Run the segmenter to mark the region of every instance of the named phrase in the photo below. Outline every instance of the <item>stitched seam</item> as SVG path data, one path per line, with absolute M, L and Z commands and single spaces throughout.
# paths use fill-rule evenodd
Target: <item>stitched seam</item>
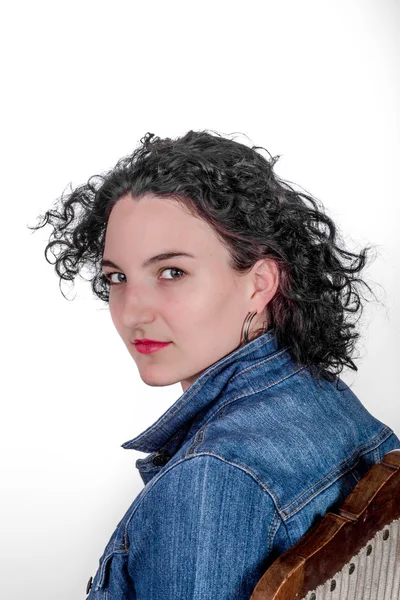
M 114 545 L 114 552 L 117 553 L 122 553 L 127 550 L 124 543 L 116 542 L 115 540 Z M 119 550 L 118 548 L 119 546 Z
M 185 400 L 186 401 L 175 408 L 171 407 L 171 412 L 168 413 L 167 421 L 177 413 L 175 412 L 180 412 L 184 406 L 186 406 L 189 401 L 195 395 L 199 388 L 199 378 L 191 387 L 192 391 Z M 232 361 L 232 356 L 228 355 L 227 357 L 213 367 L 205 377 L 200 383 L 203 385 L 213 375 L 215 370 L 218 369 L 231 359 Z M 242 354 L 240 354 L 240 357 L 245 357 L 251 352 L 267 342 L 272 339 L 272 335 L 266 339 L 260 341 L 249 348 Z M 163 426 L 165 422 L 165 418 L 161 417 L 162 420 L 157 424 L 157 421 L 150 429 L 155 432 Z M 148 429 L 134 439 L 138 442 L 146 435 L 148 435 Z M 275 353 L 271 358 L 278 357 Z
M 360 457 L 377 447 L 381 443 L 382 443 L 392 434 L 392 430 L 386 426 L 381 432 L 374 437 L 371 441 L 364 444 L 346 461 L 345 461 L 305 491 L 302 495 L 295 499 L 292 503 L 285 507 L 280 508 L 284 515 L 284 520 L 289 518 L 301 509 L 317 495 L 328 488 L 331 485 L 350 471 L 358 464 Z M 312 495 L 308 497 L 291 512 L 287 512 L 289 508 L 299 501 L 302 498 L 314 487 L 328 478 L 334 471 L 338 471 L 337 476 L 326 482 L 326 485 L 319 487 Z M 387 435 L 375 442 L 385 431 L 387 431 Z M 347 465 L 347 469 L 341 470 L 345 465 Z
M 168 467 L 166 470 L 163 470 L 150 481 L 142 491 L 143 492 L 138 500 L 137 504 L 134 507 L 131 514 L 125 523 L 125 535 L 124 539 L 128 540 L 127 530 L 129 523 L 138 509 L 141 503 L 153 487 L 159 481 L 172 469 L 182 463 L 200 456 L 211 456 L 217 458 L 223 462 L 232 466 L 236 467 L 251 476 L 261 489 L 271 497 L 276 509 L 282 517 L 278 508 L 278 504 L 274 495 L 264 484 L 258 477 L 258 476 L 247 467 L 239 464 L 231 462 L 215 453 L 207 452 L 202 452 L 190 456 L 186 456 Z
M 280 523 L 280 518 L 278 512 L 275 512 L 275 514 L 271 522 L 268 532 L 268 553 L 270 553 L 272 548 L 273 542 L 273 540 L 275 536 Z
M 102 586 L 104 582 L 105 570 L 105 568 L 109 559 L 115 554 L 127 554 L 127 552 L 125 551 L 113 551 L 109 553 L 103 558 L 103 560 L 101 566 L 99 570 L 99 575 L 97 584 L 94 591 L 98 591 Z
M 190 454 L 192 450 L 195 455 L 196 453 L 196 447 L 197 447 L 204 441 L 205 433 L 207 428 L 207 424 L 206 424 L 201 428 L 199 429 L 192 444 L 186 453 L 186 456 L 190 455 Z
M 230 381 L 234 380 L 238 377 L 258 367 L 263 364 L 265 364 L 278 358 L 283 354 L 287 352 L 288 348 L 285 348 L 271 356 L 262 359 L 255 364 L 247 367 L 232 377 L 231 377 Z
M 288 378 L 306 369 L 308 367 L 300 367 L 291 372 L 286 374 L 280 379 L 260 388 L 249 393 L 243 393 L 236 396 L 230 400 L 226 402 L 214 411 L 208 418 L 203 425 L 200 431 L 209 424 L 210 420 L 212 420 L 220 411 L 224 411 L 229 405 L 238 400 L 245 397 L 249 397 L 260 392 L 279 384 Z M 192 447 L 187 451 L 186 455 L 189 455 Z
M 373 449 L 373 445 L 378 438 L 389 428 L 386 427 L 380 432 L 371 440 L 367 442 L 362 445 L 355 451 L 351 457 L 344 461 L 334 468 L 328 473 L 318 481 L 311 486 L 292 502 L 282 509 L 285 511 L 307 494 L 311 489 L 317 486 L 336 472 L 339 471 L 339 475 L 342 471 L 340 470 L 347 465 L 353 463 L 356 457 L 363 454 L 367 451 Z M 388 437 L 387 435 L 382 441 Z

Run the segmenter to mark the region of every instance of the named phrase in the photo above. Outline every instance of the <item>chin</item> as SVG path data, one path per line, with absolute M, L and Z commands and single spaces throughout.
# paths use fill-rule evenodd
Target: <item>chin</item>
M 154 373 L 156 372 L 150 373 L 145 370 L 141 371 L 139 370 L 140 377 L 144 383 L 150 386 L 155 387 L 160 387 L 172 385 L 179 382 L 180 380 L 169 377 L 161 373 Z

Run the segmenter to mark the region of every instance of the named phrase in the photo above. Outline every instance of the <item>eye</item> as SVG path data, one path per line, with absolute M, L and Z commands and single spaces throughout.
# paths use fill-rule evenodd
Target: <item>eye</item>
M 185 271 L 182 270 L 177 268 L 165 268 L 161 270 L 160 273 L 164 273 L 166 271 L 171 271 L 171 273 L 175 273 L 177 272 L 183 274 L 183 275 L 177 277 L 173 277 L 161 278 L 162 279 L 166 279 L 172 281 L 170 280 L 182 279 L 185 274 L 186 274 Z
M 118 285 L 125 282 L 125 274 L 118 272 L 111 272 L 109 273 L 103 273 L 102 276 L 104 282 L 110 285 Z M 171 281 L 183 278 L 186 272 L 180 269 L 176 268 L 165 268 L 160 271 L 160 273 L 164 273 L 166 271 L 170 271 L 172 275 L 169 277 L 162 277 L 160 278 L 168 281 Z M 180 276 L 174 276 L 177 272 L 181 274 Z
M 117 285 L 121 283 L 122 283 L 122 281 L 113 279 L 113 276 L 117 276 L 121 275 L 124 277 L 126 276 L 121 273 L 117 272 L 112 272 L 110 273 L 103 273 L 102 276 L 103 280 L 105 280 L 105 282 L 111 285 Z

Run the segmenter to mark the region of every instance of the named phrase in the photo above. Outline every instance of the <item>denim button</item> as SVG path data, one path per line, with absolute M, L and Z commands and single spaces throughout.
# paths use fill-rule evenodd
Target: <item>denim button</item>
M 153 457 L 152 462 L 155 466 L 163 466 L 168 462 L 171 457 L 166 453 L 158 453 Z
M 88 594 L 92 586 L 92 582 L 93 580 L 92 576 L 91 576 L 88 581 L 87 584 L 86 590 L 86 594 Z

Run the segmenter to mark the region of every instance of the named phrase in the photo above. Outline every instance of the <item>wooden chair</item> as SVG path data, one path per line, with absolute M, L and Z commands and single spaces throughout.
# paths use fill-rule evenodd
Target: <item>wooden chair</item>
M 338 511 L 327 513 L 319 524 L 309 530 L 300 541 L 278 558 L 267 570 L 256 586 L 250 600 L 400 600 L 400 450 L 395 450 L 386 454 L 380 463 L 373 465 L 359 482 Z

